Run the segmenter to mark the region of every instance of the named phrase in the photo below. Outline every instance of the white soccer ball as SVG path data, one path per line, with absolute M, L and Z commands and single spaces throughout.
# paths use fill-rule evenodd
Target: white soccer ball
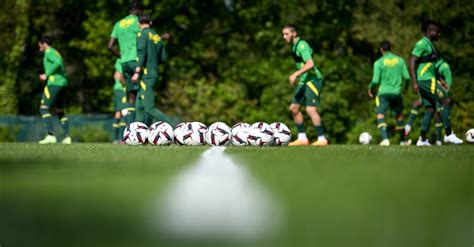
M 289 128 L 284 124 L 280 122 L 277 122 L 270 124 L 271 129 L 272 127 L 274 139 L 273 145 L 278 146 L 287 146 L 289 143 L 291 139 L 291 132 Z
M 465 138 L 468 143 L 474 143 L 474 128 L 472 128 L 468 130 L 465 135 Z
M 273 144 L 274 137 L 273 134 L 274 134 L 272 129 L 267 123 L 261 122 L 257 122 L 253 124 L 252 124 L 250 128 L 249 129 L 248 141 L 250 145 L 255 146 L 269 146 Z
M 174 131 L 171 125 L 165 122 L 161 121 L 158 122 L 154 123 L 150 126 L 150 127 L 148 131 L 148 142 L 153 145 L 169 145 L 173 143 L 174 141 Z
M 188 122 L 184 122 L 179 124 L 175 127 L 174 132 L 175 143 L 178 145 L 185 145 L 183 138 L 183 134 L 185 130 L 187 127 Z
M 141 145 L 146 143 L 148 135 L 148 127 L 144 124 L 140 122 L 133 122 L 126 127 L 124 131 L 124 135 L 123 140 L 126 144 L 131 145 Z
M 232 131 L 228 125 L 222 122 L 218 122 L 211 124 L 208 129 L 206 135 L 206 140 L 207 144 L 215 146 L 226 146 L 230 144 L 231 142 Z
M 372 137 L 369 132 L 364 132 L 360 134 L 359 139 L 359 143 L 363 145 L 368 145 L 372 141 Z
M 238 146 L 244 146 L 249 145 L 248 141 L 249 129 L 251 126 L 250 124 L 246 123 L 236 123 L 232 128 L 232 136 L 231 140 L 233 145 Z
M 207 127 L 203 124 L 199 122 L 188 122 L 183 124 L 176 129 L 175 130 L 175 138 L 176 142 L 180 145 L 187 145 L 191 146 L 204 145 L 206 144 L 205 135 L 207 131 Z

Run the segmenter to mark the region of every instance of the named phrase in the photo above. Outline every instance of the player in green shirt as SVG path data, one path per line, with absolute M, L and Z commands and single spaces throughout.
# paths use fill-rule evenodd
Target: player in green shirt
M 67 87 L 68 83 L 63 60 L 59 52 L 50 46 L 52 43 L 52 39 L 47 36 L 43 36 L 38 44 L 40 52 L 44 53 L 43 63 L 44 67 L 44 74 L 39 75 L 39 80 L 47 82 L 42 97 L 40 107 L 40 113 L 45 123 L 47 130 L 47 134 L 45 138 L 38 143 L 43 144 L 56 143 L 57 141 L 56 137 L 53 133 L 53 123 L 50 108 L 54 106 L 64 132 L 64 138 L 62 142 L 64 144 L 71 144 L 71 139 L 69 136 L 69 123 L 64 111 L 64 103 L 65 99 L 64 94 L 64 89 Z
M 435 68 L 438 79 L 438 83 L 444 86 L 449 96 L 449 90 L 452 84 L 452 75 L 450 67 L 448 63 L 443 59 L 441 57 L 435 65 Z M 409 121 L 405 127 L 405 136 L 408 136 L 412 128 L 414 121 L 418 114 L 419 109 L 422 105 L 421 99 L 417 99 L 413 104 L 409 117 Z M 434 113 L 436 139 L 435 144 L 440 146 L 442 143 L 442 129 L 443 125 L 440 114 L 438 110 Z
M 126 126 L 127 125 L 125 117 L 127 114 L 127 101 L 125 85 L 122 72 L 122 68 L 121 64 L 120 59 L 116 59 L 115 68 L 114 78 L 115 82 L 113 90 L 114 90 L 114 112 L 115 110 L 114 118 L 114 122 L 112 125 L 114 132 L 114 143 L 120 143 L 122 140 L 123 133 Z
M 155 97 L 153 89 L 159 77 L 159 70 L 158 66 L 164 62 L 167 58 L 167 54 L 164 45 L 164 43 L 160 36 L 153 30 L 150 27 L 152 23 L 150 15 L 146 14 L 142 14 L 139 19 L 139 25 L 141 30 L 138 34 L 137 43 L 137 52 L 138 56 L 137 61 L 137 65 L 134 70 L 135 72 L 132 77 L 132 81 L 140 81 L 140 87 L 136 103 L 137 115 L 136 120 L 144 123 L 145 119 L 151 120 L 153 119 L 167 122 L 171 124 L 169 117 L 155 107 Z M 165 36 L 169 36 L 167 33 Z
M 402 57 L 396 55 L 391 52 L 391 45 L 389 41 L 382 41 L 380 48 L 382 55 L 374 64 L 374 69 L 372 81 L 369 85 L 368 95 L 373 99 L 373 92 L 376 86 L 380 85 L 375 99 L 376 107 L 376 114 L 378 127 L 381 133 L 382 139 L 380 143 L 381 146 L 389 146 L 390 144 L 386 128 L 387 126 L 384 119 L 386 110 L 387 111 L 389 107 L 395 114 L 397 123 L 396 128 L 400 135 L 400 145 L 410 145 L 412 141 L 406 141 L 404 133 L 403 110 L 403 103 L 401 94 L 404 82 L 410 79 L 406 65 Z M 405 83 L 405 89 L 408 84 L 409 83 Z
M 295 84 L 298 77 L 300 78 L 297 84 L 292 102 L 289 108 L 291 112 L 298 131 L 298 135 L 297 139 L 289 144 L 289 146 L 300 146 L 309 145 L 309 140 L 308 140 L 305 132 L 303 115 L 300 110 L 301 103 L 302 104 L 306 105 L 306 111 L 311 119 L 319 138 L 311 145 L 318 146 L 325 146 L 329 144 L 325 137 L 320 116 L 317 109 L 320 105 L 320 96 L 323 84 L 323 78 L 320 71 L 315 64 L 312 58 L 313 51 L 307 42 L 299 37 L 296 26 L 288 23 L 282 30 L 283 37 L 286 42 L 292 45 L 292 55 L 295 62 L 297 71 L 288 78 L 291 85 Z
M 138 90 L 138 84 L 132 82 L 131 78 L 134 72 L 134 68 L 136 67 L 137 49 L 137 35 L 140 30 L 138 23 L 138 15 L 142 13 L 141 6 L 137 3 L 133 1 L 129 8 L 129 15 L 115 23 L 108 45 L 109 50 L 121 60 L 123 74 L 126 84 L 126 89 L 128 100 L 128 111 L 127 122 L 130 123 L 135 120 L 135 107 L 136 97 Z M 119 52 L 115 47 L 118 40 Z
M 421 95 L 422 102 L 425 107 L 425 113 L 422 123 L 420 136 L 416 146 L 431 146 L 426 136 L 432 118 L 435 111 L 435 107 L 440 109 L 440 113 L 445 129 L 446 134 L 444 140 L 446 143 L 461 144 L 463 141 L 457 137 L 451 129 L 450 112 L 450 101 L 446 89 L 442 84 L 437 82 L 435 67 L 436 62 L 439 60 L 439 53 L 432 42 L 439 40 L 440 36 L 440 24 L 430 21 L 422 24 L 422 30 L 425 36 L 417 42 L 411 54 L 410 63 L 410 74 L 414 93 Z

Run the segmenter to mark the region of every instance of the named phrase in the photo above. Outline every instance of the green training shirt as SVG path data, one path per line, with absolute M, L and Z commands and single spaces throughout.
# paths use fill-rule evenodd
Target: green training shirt
M 56 86 L 67 86 L 68 84 L 65 69 L 64 63 L 62 57 L 58 51 L 51 47 L 50 47 L 45 50 L 44 55 L 43 62 L 45 74 L 47 78 L 47 85 Z
M 451 88 L 452 82 L 452 75 L 449 64 L 445 61 L 442 59 L 440 59 L 436 64 L 435 68 L 436 67 L 439 73 L 439 74 L 443 76 L 445 81 L 448 85 L 448 89 Z
M 312 49 L 307 42 L 299 38 L 298 37 L 296 42 L 292 47 L 292 55 L 294 60 L 296 64 L 296 68 L 297 70 L 301 69 L 308 60 L 312 59 L 313 50 Z M 314 65 L 313 69 L 310 70 L 304 73 L 300 76 L 299 84 L 303 84 L 309 81 L 314 79 L 318 80 L 322 77 L 321 73 L 317 67 L 318 66 Z
M 372 81 L 369 85 L 369 90 L 380 84 L 378 91 L 378 95 L 385 94 L 392 94 L 397 95 L 401 94 L 401 90 L 403 86 L 404 80 L 408 80 L 410 79 L 406 64 L 402 57 L 396 55 L 390 52 L 385 52 L 385 54 L 375 62 L 373 66 L 374 68 Z
M 145 28 L 142 32 L 138 33 L 137 44 L 137 54 L 138 52 L 137 66 L 142 68 L 144 77 L 159 77 L 159 70 L 158 65 L 164 62 L 167 58 L 167 53 L 164 47 L 164 43 L 161 39 L 159 35 L 153 30 L 149 28 Z
M 118 40 L 120 51 L 121 58 L 121 62 L 123 63 L 136 60 L 137 53 L 136 50 L 136 40 L 137 40 L 136 36 L 140 29 L 138 25 L 138 17 L 134 15 L 129 15 L 116 23 L 111 34 L 111 37 Z
M 123 86 L 120 81 L 121 80 L 115 80 L 114 89 L 115 90 L 123 91 Z M 122 73 L 122 68 L 120 59 L 117 59 L 114 68 L 115 66 L 115 71 Z
M 434 47 L 434 46 L 430 39 L 426 37 L 424 37 L 418 41 L 412 51 L 411 54 L 419 58 L 425 56 L 432 54 Z M 435 67 L 433 63 L 434 62 L 429 62 L 425 63 L 422 63 L 418 64 L 417 73 L 416 72 L 417 80 L 417 81 L 428 80 L 432 80 L 430 79 L 435 78 Z

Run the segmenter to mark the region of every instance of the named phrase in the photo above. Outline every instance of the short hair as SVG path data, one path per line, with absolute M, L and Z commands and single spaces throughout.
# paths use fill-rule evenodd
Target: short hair
M 297 26 L 293 24 L 288 24 L 284 26 L 284 29 L 288 29 L 286 28 L 293 30 L 291 31 L 297 32 Z
M 139 23 L 142 24 L 150 24 L 151 22 L 151 18 L 150 14 L 141 14 L 139 17 Z
M 41 43 L 45 43 L 49 45 L 52 45 L 52 39 L 51 37 L 47 35 L 43 35 L 40 39 L 39 42 Z
M 139 3 L 141 2 L 136 1 L 132 1 L 129 6 L 129 12 L 141 12 L 142 8 L 141 4 Z
M 391 43 L 387 40 L 385 40 L 381 42 L 380 47 L 381 48 L 385 51 L 390 51 L 391 49 Z
M 430 20 L 422 22 L 422 24 L 421 28 L 422 32 L 427 32 L 430 27 L 436 27 L 440 29 L 441 29 L 441 24 L 438 22 Z

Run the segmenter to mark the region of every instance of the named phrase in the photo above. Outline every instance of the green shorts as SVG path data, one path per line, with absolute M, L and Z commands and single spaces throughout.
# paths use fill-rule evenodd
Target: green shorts
M 125 90 L 114 90 L 114 111 L 119 111 L 128 107 L 127 103 L 128 103 Z
M 389 94 L 384 94 L 376 96 L 375 100 L 376 106 L 375 110 L 376 114 L 385 114 L 388 109 L 390 108 L 395 115 L 399 115 L 402 114 L 403 110 L 403 101 L 401 95 Z
M 443 100 L 448 98 L 449 96 L 447 90 L 438 82 L 433 78 L 432 80 L 428 80 L 418 81 L 419 91 L 423 105 L 426 107 L 436 107 L 440 105 Z
M 292 103 L 294 104 L 298 104 L 308 106 L 315 106 L 319 107 L 320 105 L 320 95 L 323 85 L 323 80 L 322 78 L 318 80 L 312 80 L 308 81 L 305 83 L 300 84 L 296 87 L 294 95 L 292 99 Z
M 45 86 L 44 91 L 42 95 L 41 101 L 41 105 L 46 105 L 49 109 L 53 106 L 60 109 L 64 109 L 65 104 L 65 100 L 64 91 L 65 87 L 63 86 L 55 86 L 49 85 L 51 86 Z
M 127 61 L 129 62 L 122 63 L 122 68 L 123 72 L 122 72 L 124 77 L 126 90 L 127 93 L 133 91 L 138 91 L 139 87 L 138 83 L 133 83 L 131 79 L 135 71 L 137 64 L 137 62 L 135 61 Z

